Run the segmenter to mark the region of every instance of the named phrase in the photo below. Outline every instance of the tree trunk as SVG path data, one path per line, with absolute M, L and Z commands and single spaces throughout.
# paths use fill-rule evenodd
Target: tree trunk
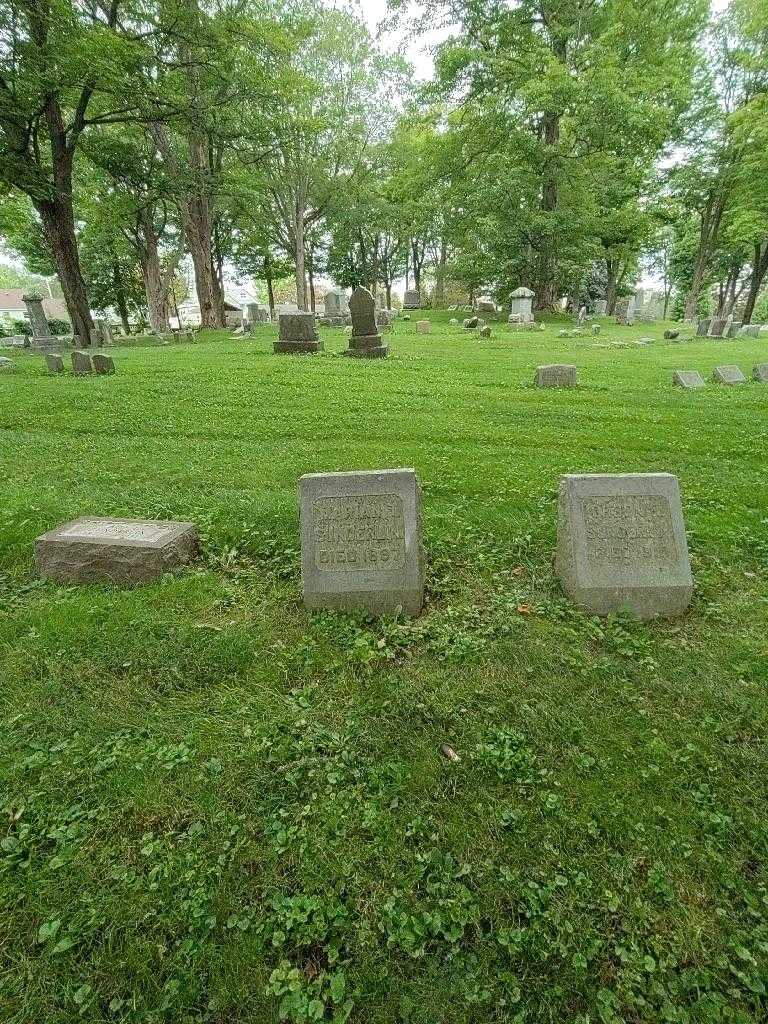
M 748 294 L 742 320 L 745 325 L 751 323 L 755 305 L 763 281 L 768 273 L 768 239 L 761 244 L 756 243 L 754 247 L 754 259 Z
M 270 318 L 274 320 L 275 308 L 275 300 L 274 293 L 271 257 L 266 253 L 264 260 L 264 266 L 265 278 L 267 286 L 268 296 L 268 301 L 270 312 Z
M 85 285 L 80 264 L 74 225 L 74 215 L 71 202 L 71 189 L 64 193 L 57 189 L 54 199 L 33 202 L 41 218 L 45 237 L 54 261 L 74 335 L 78 338 L 81 346 L 86 347 L 90 345 L 93 326 Z
M 436 274 L 434 298 L 434 304 L 436 308 L 442 308 L 445 304 L 445 281 L 447 258 L 447 242 L 444 236 L 440 244 L 440 254 L 436 270 Z
M 306 210 L 300 189 L 296 199 L 293 230 L 294 236 L 295 277 L 297 296 L 297 304 L 300 310 L 307 310 L 307 297 L 305 287 L 306 276 L 305 261 L 305 250 L 306 246 L 305 231 L 305 218 Z
M 686 320 L 695 320 L 698 316 L 698 310 L 701 292 L 712 253 L 719 234 L 720 225 L 726 204 L 726 199 L 722 194 L 709 196 L 701 215 L 700 241 L 691 282 L 686 299 L 684 315 Z
M 316 299 L 314 279 L 313 254 L 311 247 L 307 263 L 307 269 L 309 288 L 309 299 L 310 309 L 313 314 L 316 310 Z
M 615 312 L 616 301 L 617 297 L 617 264 L 615 260 L 611 258 L 606 258 L 607 281 L 606 286 L 606 298 L 607 304 L 606 311 L 607 315 L 613 316 Z
M 114 261 L 113 268 L 113 284 L 115 295 L 115 304 L 121 320 L 123 331 L 126 335 L 130 333 L 130 325 L 128 317 L 128 313 L 123 280 L 119 264 Z

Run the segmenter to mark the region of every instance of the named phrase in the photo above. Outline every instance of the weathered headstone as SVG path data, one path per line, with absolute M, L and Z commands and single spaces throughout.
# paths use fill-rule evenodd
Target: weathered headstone
M 387 356 L 388 346 L 382 343 L 382 337 L 378 330 L 376 319 L 375 301 L 371 292 L 364 288 L 358 286 L 353 293 L 349 302 L 352 321 L 352 332 L 349 343 L 349 347 L 345 352 L 346 356 L 357 358 L 383 358 Z
M 713 321 L 709 318 L 704 319 L 700 319 L 698 322 L 696 334 L 701 337 L 702 336 L 707 336 L 709 332 L 710 326 Z
M 591 328 L 593 336 L 594 335 L 599 335 L 601 332 L 601 325 L 597 323 L 593 323 Z
M 432 325 L 431 321 L 427 320 L 422 320 L 416 322 L 417 333 L 422 334 L 427 334 L 431 333 L 432 329 Z
M 763 383 L 768 383 L 768 363 L 762 363 L 756 365 L 753 369 L 753 380 Z
M 746 383 L 747 379 L 741 370 L 737 365 L 723 365 L 715 367 L 713 374 L 713 378 L 716 382 L 731 385 Z
M 459 323 L 458 319 L 454 318 L 451 318 L 448 323 L 452 326 L 457 326 Z
M 607 312 L 608 305 L 607 300 L 602 299 L 594 300 L 594 316 L 605 316 Z
M 15 363 L 10 358 L 6 357 L 0 357 L 0 372 L 7 373 L 15 371 Z
M 760 334 L 760 329 L 759 325 L 753 324 L 747 324 L 749 325 L 744 325 L 739 329 L 738 336 L 743 337 L 758 338 Z
M 191 560 L 197 551 L 198 539 L 196 530 L 192 523 L 154 520 L 117 519 L 98 517 L 86 517 L 63 525 L 37 538 L 35 542 L 35 558 L 38 572 L 41 576 L 65 583 L 109 582 L 134 584 L 150 581 Z
M 381 308 L 377 308 L 376 313 L 376 322 L 378 327 L 382 328 L 391 327 L 396 318 L 396 311 L 391 309 Z
M 77 349 L 71 352 L 72 367 L 74 375 L 85 375 L 93 372 L 93 368 L 90 355 L 88 352 Z
M 621 325 L 630 326 L 634 324 L 635 320 L 635 307 L 636 299 L 635 295 L 621 297 L 617 300 L 615 318 L 617 324 Z
M 510 313 L 508 317 L 508 322 L 513 324 L 532 323 L 534 319 L 532 309 L 532 304 L 535 294 L 532 290 L 524 287 L 519 287 L 510 295 Z
M 46 353 L 45 356 L 46 367 L 50 373 L 55 374 L 64 372 L 64 362 L 62 357 L 60 354 L 52 353 Z
M 734 338 L 738 337 L 743 323 L 737 321 L 733 321 L 728 324 L 725 332 L 725 336 L 729 338 Z
M 479 312 L 492 313 L 496 313 L 496 303 L 491 297 L 487 296 L 479 297 L 475 304 L 475 309 Z
M 705 382 L 701 374 L 696 370 L 678 370 L 673 372 L 673 383 L 685 389 L 695 389 L 705 387 Z
M 315 316 L 312 312 L 298 312 L 283 313 L 279 314 L 279 338 L 273 346 L 274 353 L 314 353 L 320 351 L 323 346 L 317 331 Z
M 32 330 L 30 346 L 34 348 L 44 348 L 55 347 L 58 343 L 56 337 L 52 335 L 43 307 L 43 301 L 41 296 L 34 294 L 29 294 L 22 297 L 24 303 L 26 307 Z
M 466 318 L 463 322 L 463 328 L 471 330 L 475 329 L 480 325 L 480 321 L 477 316 Z
M 537 367 L 535 375 L 535 386 L 542 388 L 563 388 L 576 386 L 578 382 L 576 365 L 566 364 L 548 364 Z
M 406 290 L 404 294 L 403 305 L 403 309 L 421 309 L 421 298 L 419 290 Z
M 671 617 L 683 614 L 692 600 L 693 584 L 677 477 L 670 474 L 618 474 L 614 475 L 565 475 L 560 481 L 556 569 L 566 591 L 577 604 L 594 614 L 605 615 L 625 610 L 644 620 L 656 617 Z
M 676 340 L 680 334 L 679 330 L 672 329 L 668 329 L 664 331 L 664 338 L 667 340 Z
M 492 335 L 492 330 L 490 325 L 484 325 L 479 332 L 480 336 L 486 338 L 490 338 Z
M 722 337 L 726 326 L 726 320 L 722 318 L 713 318 L 710 323 L 707 337 Z
M 326 608 L 344 610 L 362 609 L 374 614 L 392 614 L 400 607 L 405 615 L 419 615 L 423 604 L 424 560 L 421 538 L 421 489 L 413 468 L 382 471 L 309 474 L 299 480 L 300 493 L 303 595 L 306 606 L 311 609 Z
M 113 346 L 113 340 L 111 326 L 108 320 L 101 318 L 94 321 L 96 340 L 97 344 L 101 346 Z
M 99 375 L 110 375 L 115 373 L 115 365 L 112 357 L 99 353 L 94 353 L 92 360 L 94 371 Z
M 246 306 L 246 318 L 248 323 L 252 325 L 261 324 L 270 322 L 270 316 L 269 309 L 259 303 L 248 303 Z

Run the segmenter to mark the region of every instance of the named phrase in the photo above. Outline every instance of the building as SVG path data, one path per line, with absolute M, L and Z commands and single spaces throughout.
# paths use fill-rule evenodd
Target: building
M 26 290 L 19 288 L 0 289 L 0 319 L 7 320 L 24 320 L 28 319 L 25 305 L 23 301 L 23 296 Z M 47 297 L 43 299 L 43 308 L 47 318 L 69 321 L 69 317 L 63 299 Z

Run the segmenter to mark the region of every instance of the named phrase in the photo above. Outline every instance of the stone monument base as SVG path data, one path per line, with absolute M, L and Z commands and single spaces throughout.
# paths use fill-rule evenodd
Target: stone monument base
M 349 348 L 345 351 L 344 355 L 355 358 L 385 358 L 388 354 L 388 345 L 384 344 L 381 334 L 358 337 L 354 336 L 350 337 Z

